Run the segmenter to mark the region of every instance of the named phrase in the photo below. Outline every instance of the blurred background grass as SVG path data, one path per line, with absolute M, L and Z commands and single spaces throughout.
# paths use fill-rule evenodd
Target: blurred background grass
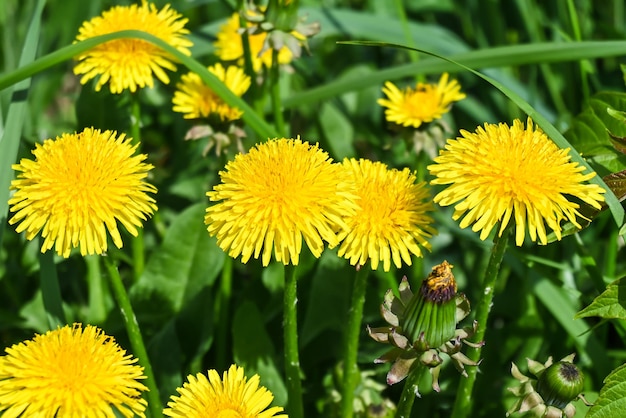
M 367 40 L 403 44 L 467 60 L 521 95 L 564 133 L 598 91 L 624 92 L 623 55 L 580 60 L 575 54 L 542 53 L 541 42 L 566 46 L 576 40 L 624 40 L 626 24 L 624 1 L 447 0 L 405 1 L 374 0 L 352 1 L 303 1 L 301 14 L 321 23 L 321 32 L 310 40 L 310 51 L 281 73 L 281 86 L 290 136 L 317 142 L 337 161 L 345 157 L 366 157 L 399 168 L 408 166 L 424 175 L 428 161 L 415 155 L 385 121 L 382 108 L 375 103 L 385 79 L 407 86 L 417 80 L 436 81 L 443 70 L 453 73 L 468 96 L 444 117 L 453 138 L 459 129 L 471 130 L 484 123 L 510 122 L 525 115 L 489 84 L 440 60 L 396 48 L 338 45 L 336 41 Z M 178 68 L 170 84 L 142 90 L 142 148 L 156 168 L 150 181 L 158 187 L 158 214 L 144 227 L 149 262 L 140 280 L 128 284 L 164 398 L 170 397 L 188 373 L 226 367 L 234 360 L 262 376 L 262 383 L 274 392 L 277 404 L 284 404 L 286 395 L 281 376 L 281 303 L 282 267 L 273 265 L 263 270 L 256 260 L 243 265 L 235 259 L 230 319 L 222 319 L 232 331 L 227 340 L 214 340 L 220 276 L 226 258 L 206 232 L 202 218 L 207 202 L 205 194 L 218 180 L 217 173 L 234 153 L 202 155 L 206 142 L 183 140 L 191 124 L 172 111 L 171 96 L 184 68 Z M 511 382 L 509 371 L 512 360 L 524 368 L 526 356 L 543 362 L 550 355 L 558 359 L 574 351 L 586 377 L 587 393 L 598 391 L 605 376 L 626 359 L 624 327 L 571 319 L 624 270 L 624 247 L 609 213 L 603 213 L 585 231 L 548 246 L 527 245 L 508 250 L 497 291 L 475 398 L 475 417 L 503 416 L 511 401 L 505 389 Z M 328 381 L 340 357 L 353 270 L 328 250 L 319 261 L 303 256 L 299 289 L 300 338 L 307 416 L 329 416 L 324 406 L 329 397 Z M 28 158 L 35 142 L 89 126 L 126 132 L 129 127 L 129 103 L 122 97 L 80 85 L 67 62 L 35 76 L 30 88 L 19 156 Z M 371 274 L 363 323 L 379 327 L 383 322 L 378 310 L 383 294 L 404 275 L 416 286 L 432 266 L 446 259 L 453 264 L 460 289 L 475 301 L 490 245 L 452 221 L 449 208 L 435 213 L 438 236 L 432 240 L 433 251 L 410 267 Z M 39 241 L 28 242 L 6 224 L 0 255 L 0 344 L 5 347 L 49 329 L 39 290 Z M 127 347 L 124 325 L 93 258 L 56 259 L 66 312 L 72 320 L 101 326 Z M 45 8 L 37 57 L 71 44 L 82 22 L 123 1 L 49 1 Z M 192 55 L 206 65 L 215 62 L 212 43 L 219 28 L 233 11 L 234 1 L 170 1 L 171 6 L 188 18 L 194 44 Z M 16 69 L 35 0 L 4 0 L 0 8 L 2 70 L 6 72 Z M 425 380 L 413 416 L 448 417 L 459 376 L 451 367 L 445 367 L 440 378 L 442 393 L 434 394 Z M 383 382 L 388 367 L 371 363 L 384 349 L 362 334 L 359 362 L 364 370 L 373 370 L 376 381 Z M 9 91 L 0 92 L 2 127 L 6 124 Z M 264 139 L 249 131 L 244 141 L 245 149 Z M 390 387 L 382 395 L 397 401 L 400 387 Z M 123 250 L 111 249 L 124 258 L 129 249 L 127 233 Z M 398 15 L 403 8 L 407 15 L 406 25 Z M 530 50 L 515 49 L 524 44 L 535 45 Z M 160 9 L 166 2 L 154 1 Z

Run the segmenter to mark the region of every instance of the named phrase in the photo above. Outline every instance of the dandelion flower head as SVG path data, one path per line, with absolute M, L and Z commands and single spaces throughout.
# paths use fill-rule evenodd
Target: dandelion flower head
M 295 139 L 273 139 L 258 145 L 246 154 L 239 154 L 227 164 L 224 171 L 220 172 L 221 184 L 217 185 L 207 194 L 212 202 L 219 202 L 207 208 L 205 218 L 209 233 L 217 238 L 219 246 L 233 258 L 241 256 L 244 264 L 252 257 L 258 259 L 262 251 L 262 261 L 264 266 L 269 264 L 273 248 L 277 262 L 298 265 L 303 239 L 315 257 L 319 257 L 324 248 L 323 239 L 332 248 L 338 244 L 337 232 L 346 227 L 341 214 L 353 212 L 355 205 L 351 199 L 350 185 L 341 179 L 341 166 L 333 163 L 326 152 L 314 145 Z
M 244 375 L 244 369 L 233 364 L 224 374 L 222 379 L 216 370 L 209 370 L 207 375 L 200 373 L 188 376 L 188 380 L 182 387 L 177 389 L 179 396 L 172 396 L 167 408 L 163 411 L 166 416 L 177 418 L 228 418 L 232 417 L 259 418 L 288 417 L 279 413 L 283 411 L 283 407 L 273 407 L 266 409 L 271 403 L 273 399 L 273 394 L 263 386 L 259 386 L 260 379 L 259 375 L 255 375 L 248 380 Z
M 355 213 L 345 217 L 348 228 L 337 255 L 349 259 L 352 265 L 363 265 L 370 259 L 372 269 L 376 270 L 381 261 L 385 272 L 390 270 L 391 260 L 399 269 L 403 263 L 411 265 L 411 254 L 422 257 L 422 248 L 430 249 L 429 239 L 436 231 L 431 225 L 433 221 L 427 212 L 434 210 L 426 183 L 416 183 L 415 175 L 407 168 L 402 170 L 388 169 L 385 164 L 362 159 L 345 159 L 342 165 L 345 173 L 353 183 L 359 207 Z
M 149 42 L 135 38 L 122 38 L 103 43 L 77 56 L 78 63 L 74 68 L 74 73 L 81 76 L 81 85 L 97 77 L 95 88 L 97 92 L 109 81 L 111 93 L 120 93 L 128 88 L 133 93 L 139 88 L 154 87 L 153 75 L 165 84 L 169 84 L 169 78 L 164 69 L 175 71 L 176 67 L 173 63 L 174 58 L 159 47 Z M 154 4 L 143 0 L 141 5 L 133 4 L 129 6 L 115 6 L 90 20 L 83 23 L 75 40 L 80 41 L 123 30 L 141 30 L 161 39 L 184 54 L 190 55 L 189 47 L 193 44 L 185 37 L 189 32 L 184 26 L 187 20 L 167 5 L 159 11 Z
M 407 127 L 417 128 L 424 124 L 440 118 L 450 110 L 452 103 L 463 99 L 467 96 L 460 91 L 460 85 L 456 80 L 448 81 L 449 77 L 447 73 L 444 73 L 437 84 L 417 83 L 415 90 L 409 87 L 402 90 L 389 81 L 385 83 L 382 91 L 387 97 L 376 102 L 386 109 L 385 114 L 387 121 Z
M 156 210 L 155 200 L 146 193 L 155 193 L 157 188 L 144 181 L 153 166 L 143 162 L 147 157 L 143 154 L 132 156 L 138 147 L 130 144 L 130 139 L 123 134 L 117 137 L 116 132 L 95 130 L 87 127 L 82 133 L 64 134 L 54 140 L 49 139 L 32 151 L 36 160 L 24 159 L 11 167 L 19 173 L 10 188 L 16 191 L 9 201 L 10 211 L 15 213 L 9 221 L 11 225 L 20 222 L 16 229 L 18 233 L 26 230 L 26 238 L 31 241 L 41 230 L 44 241 L 40 251 L 44 252 L 54 246 L 57 253 L 67 259 L 72 248 L 80 247 L 81 254 L 101 254 L 107 250 L 107 229 L 118 249 L 122 247 L 122 240 L 117 225 L 117 220 L 135 237 L 144 220 Z
M 146 401 L 141 398 L 141 392 L 148 389 L 137 379 L 144 379 L 143 368 L 135 364 L 137 360 L 120 348 L 113 338 L 104 334 L 102 330 L 92 326 L 82 327 L 79 323 L 71 327 L 67 325 L 5 349 L 6 355 L 0 357 L 0 411 L 4 417 L 105 417 L 114 416 L 114 411 L 119 411 L 124 417 L 145 416 Z
M 223 61 L 236 61 L 238 65 L 243 65 L 244 55 L 240 18 L 239 13 L 234 13 L 220 29 L 217 35 L 217 40 L 215 43 L 215 54 Z M 254 71 L 259 72 L 263 66 L 269 68 L 272 64 L 272 49 L 270 48 L 263 51 L 267 33 L 262 32 L 254 34 L 248 34 L 252 64 Z M 290 63 L 293 58 L 293 54 L 287 46 L 282 46 L 278 53 L 278 62 L 283 65 Z M 253 26 L 249 22 L 248 27 Z
M 528 118 L 526 129 L 520 120 L 516 119 L 511 127 L 506 124 L 486 124 L 473 132 L 461 130 L 461 137 L 448 141 L 446 147 L 428 168 L 436 178 L 430 183 L 449 186 L 434 197 L 435 202 L 443 206 L 455 204 L 453 218 L 456 220 L 464 216 L 460 223 L 462 229 L 471 225 L 474 232 L 481 231 L 480 240 L 487 238 L 495 225 L 500 222 L 500 236 L 511 219 L 515 224 L 516 245 L 522 246 L 527 228 L 531 241 L 547 244 L 546 225 L 555 232 L 557 239 L 561 238 L 561 220 L 568 220 L 581 229 L 577 220 L 579 204 L 566 199 L 569 194 L 600 210 L 604 189 L 597 185 L 583 183 L 595 176 L 594 172 L 584 174 L 584 167 L 570 160 L 569 149 L 560 149 Z
M 243 113 L 240 109 L 231 107 L 226 103 L 209 87 L 203 82 L 198 74 L 190 72 L 182 76 L 181 82 L 177 84 L 177 89 L 173 97 L 174 111 L 183 113 L 185 119 L 205 118 L 212 114 L 218 115 L 221 121 L 233 121 L 239 119 Z M 207 68 L 213 74 L 221 81 L 236 95 L 240 97 L 247 91 L 251 83 L 250 77 L 246 75 L 240 67 L 234 66 L 229 66 L 225 68 L 219 63 Z

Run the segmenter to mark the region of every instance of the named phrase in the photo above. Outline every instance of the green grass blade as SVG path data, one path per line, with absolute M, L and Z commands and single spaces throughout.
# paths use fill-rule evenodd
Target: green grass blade
M 98 45 L 111 40 L 126 38 L 136 38 L 152 43 L 170 54 L 191 71 L 197 73 L 206 84 L 221 98 L 230 106 L 240 108 L 243 112 L 242 118 L 253 131 L 263 139 L 278 136 L 275 129 L 264 121 L 244 100 L 234 94 L 214 75 L 208 71 L 206 67 L 192 57 L 187 56 L 157 37 L 145 32 L 136 30 L 126 30 L 96 37 L 64 47 L 33 62 L 22 66 L 16 70 L 0 76 L 0 91 L 14 84 L 46 69 L 70 59 L 93 48 Z
M 464 69 L 483 79 L 495 87 L 527 114 L 561 149 L 569 148 L 570 154 L 573 160 L 584 166 L 590 172 L 594 171 L 589 165 L 569 143 L 556 127 L 553 126 L 550 122 L 519 95 L 498 81 L 463 64 L 452 59 L 441 56 L 432 52 L 423 50 L 416 48 L 416 51 L 432 56 Z M 602 186 L 606 191 L 605 198 L 610 210 L 617 225 L 620 226 L 624 224 L 625 214 L 623 209 L 618 199 L 608 186 L 604 182 L 600 176 L 596 175 L 589 182 Z M 377 42 L 356 42 L 345 42 L 345 44 L 375 46 L 383 46 L 407 49 L 413 49 L 402 45 L 381 43 Z M 621 43 L 626 47 L 626 43 L 622 42 Z M 572 44 L 562 44 L 563 46 Z
M 316 88 L 294 94 L 283 101 L 283 106 L 287 108 L 292 107 L 305 103 L 311 103 L 328 99 L 350 91 L 359 90 L 372 85 L 381 85 L 386 81 L 399 79 L 405 77 L 414 77 L 416 73 L 425 74 L 436 74 L 444 72 L 455 72 L 459 70 L 459 64 L 476 69 L 483 68 L 491 68 L 554 62 L 573 61 L 582 59 L 615 56 L 622 56 L 626 48 L 626 41 L 585 41 L 583 42 L 562 43 L 554 42 L 497 47 L 454 54 L 449 61 L 442 60 L 440 56 L 423 50 L 416 50 L 439 58 L 425 58 L 415 63 L 411 63 L 379 71 L 365 76 L 331 82 Z M 401 45 L 376 42 L 340 42 L 344 44 L 390 46 L 407 48 Z
M 12 94 L 11 102 L 8 109 L 4 133 L 0 138 L 0 225 L 6 225 L 8 209 L 9 189 L 13 173 L 11 167 L 16 161 L 21 135 L 24 120 L 26 116 L 27 104 L 27 97 L 31 82 L 29 78 L 25 77 L 15 85 Z M 32 62 L 35 56 L 40 33 L 42 12 L 45 4 L 45 0 L 38 0 L 26 36 L 19 63 L 20 66 L 26 66 Z M 0 244 L 2 243 L 4 226 L 0 230 Z

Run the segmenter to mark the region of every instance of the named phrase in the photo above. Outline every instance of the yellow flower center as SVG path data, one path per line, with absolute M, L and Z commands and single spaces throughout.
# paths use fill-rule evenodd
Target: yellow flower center
M 227 409 L 229 410 L 223 410 L 218 412 L 216 418 L 243 418 L 243 415 L 236 411 L 231 409 Z
M 423 86 L 419 90 L 413 91 L 409 89 L 406 93 L 406 112 L 416 118 L 421 118 L 425 119 L 431 117 L 438 112 L 441 105 L 440 97 L 431 86 Z

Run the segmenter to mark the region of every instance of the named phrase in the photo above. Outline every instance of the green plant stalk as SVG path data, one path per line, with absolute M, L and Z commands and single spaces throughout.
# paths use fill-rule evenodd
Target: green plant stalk
M 484 340 L 489 315 L 495 291 L 495 285 L 500 270 L 500 266 L 504 256 L 510 233 L 514 228 L 509 224 L 499 237 L 497 233 L 496 234 L 489 261 L 485 273 L 482 286 L 481 298 L 475 308 L 475 319 L 478 323 L 478 328 L 474 338 L 474 342 L 480 342 Z M 472 405 L 472 393 L 478 370 L 478 366 L 467 368 L 467 378 L 460 380 L 451 417 L 454 418 L 463 418 L 471 415 Z M 471 361 L 478 362 L 482 351 L 482 346 L 475 348 L 469 347 L 467 355 Z M 496 229 L 500 228 L 498 223 Z
M 163 406 L 160 397 L 159 391 L 139 326 L 129 298 L 116 265 L 110 257 L 104 256 L 103 258 L 114 295 L 117 301 L 122 314 L 133 352 L 137 358 L 139 365 L 144 368 L 144 373 L 146 377 L 145 384 L 149 389 L 147 393 L 148 407 L 153 418 L 162 417 Z
M 304 418 L 303 408 L 302 389 L 298 345 L 297 312 L 297 282 L 296 267 L 292 265 L 285 265 L 284 272 L 285 277 L 284 300 L 284 343 L 286 383 L 288 395 L 288 404 L 287 411 L 290 418 Z
M 278 59 L 278 55 L 279 51 L 275 49 L 272 49 L 272 65 L 270 70 L 271 86 L 271 98 L 276 130 L 280 136 L 285 137 L 286 133 L 284 120 L 282 110 L 282 106 L 280 94 L 280 65 Z
M 39 253 L 40 272 L 41 288 L 43 301 L 50 329 L 53 330 L 66 324 L 66 318 L 63 310 L 60 289 L 53 251 L 48 250 L 44 253 Z M 39 241 L 43 241 L 42 237 Z
M 396 10 L 398 14 L 401 24 L 404 37 L 407 45 L 412 48 L 416 45 L 411 35 L 411 32 L 403 0 L 395 0 Z M 419 56 L 417 52 L 413 50 L 409 50 L 408 53 L 410 62 L 414 63 L 419 60 Z M 416 73 L 415 77 L 417 81 L 422 81 L 423 75 Z
M 368 268 L 360 265 L 355 274 L 351 301 L 346 328 L 346 339 L 343 358 L 343 380 L 341 404 L 341 418 L 352 418 L 354 413 L 353 408 L 353 403 L 355 396 L 355 390 L 359 380 L 359 370 L 357 362 L 360 333 L 367 287 Z
M 216 344 L 216 364 L 219 369 L 226 369 L 228 365 L 226 363 L 229 341 L 229 333 L 231 325 L 230 304 L 232 293 L 232 282 L 233 260 L 231 257 L 226 257 L 222 268 L 219 292 L 216 300 L 215 311 L 216 324 L 215 322 L 216 332 L 215 342 Z
M 100 265 L 99 256 L 95 255 L 89 255 L 84 257 L 87 269 L 86 279 L 88 284 L 89 302 L 88 322 L 91 324 L 102 324 L 106 319 L 105 289 Z
M 410 417 L 415 398 L 418 396 L 418 384 L 427 368 L 418 360 L 417 360 L 406 378 L 401 396 L 397 406 L 395 418 L 408 418 Z
M 137 283 L 145 267 L 145 249 L 143 229 L 138 227 L 137 232 L 137 236 L 132 240 L 131 244 L 133 260 L 133 280 Z M 141 153 L 141 135 L 140 131 L 141 123 L 141 109 L 138 94 L 131 93 L 131 109 L 130 132 L 132 140 L 132 144 L 137 146 L 137 153 Z

